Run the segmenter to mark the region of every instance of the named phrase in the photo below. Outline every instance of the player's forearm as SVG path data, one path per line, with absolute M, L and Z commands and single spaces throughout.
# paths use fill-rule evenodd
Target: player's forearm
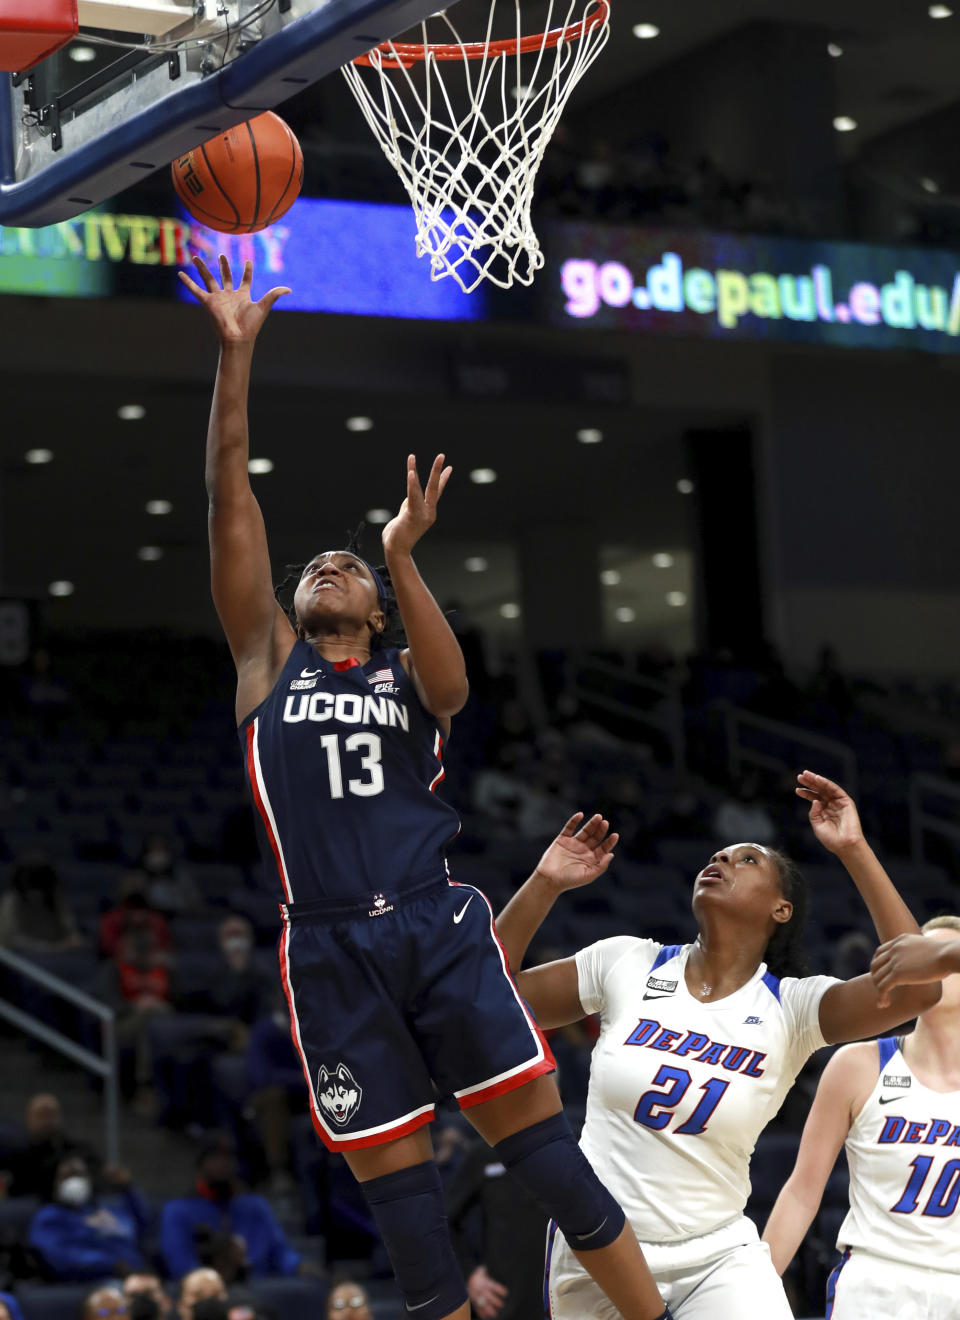
M 854 882 L 866 906 L 881 943 L 900 935 L 919 933 L 919 926 L 878 859 L 864 839 L 838 855 Z
M 799 1191 L 792 1178 L 783 1186 L 763 1231 L 762 1239 L 769 1246 L 774 1267 L 779 1275 L 784 1274 L 810 1227 L 820 1205 L 820 1196 Z
M 249 453 L 249 437 L 247 408 L 253 349 L 253 343 L 223 342 L 221 347 L 207 436 L 205 480 L 209 499 L 213 502 L 249 489 L 248 459 Z
M 388 553 L 386 560 L 408 644 L 412 664 L 427 699 L 426 704 L 431 713 L 438 717 L 448 717 L 456 714 L 463 706 L 469 694 L 464 658 L 458 641 L 434 598 L 421 577 L 414 561 L 408 553 Z
M 511 971 L 515 973 L 519 972 L 529 945 L 552 908 L 559 892 L 553 883 L 535 871 L 509 901 L 496 920 L 497 932 L 506 953 Z

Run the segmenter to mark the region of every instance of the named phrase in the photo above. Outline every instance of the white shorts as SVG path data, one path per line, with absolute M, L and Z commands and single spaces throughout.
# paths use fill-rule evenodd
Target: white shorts
M 759 1241 L 755 1225 L 745 1217 L 708 1234 L 673 1245 L 640 1243 L 660 1292 L 676 1320 L 742 1320 L 747 1313 L 769 1320 L 792 1320 L 792 1313 L 766 1244 Z M 620 1315 L 570 1250 L 563 1235 L 552 1225 L 548 1233 L 545 1290 L 545 1311 L 550 1320 L 620 1320 Z
M 827 1288 L 827 1320 L 931 1320 L 956 1320 L 960 1312 L 960 1276 L 950 1271 L 924 1268 L 874 1255 L 859 1248 L 850 1248 L 830 1275 Z

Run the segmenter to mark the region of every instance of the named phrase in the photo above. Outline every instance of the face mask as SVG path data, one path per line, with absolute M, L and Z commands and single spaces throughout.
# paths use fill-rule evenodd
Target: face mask
M 84 1175 L 73 1175 L 66 1178 L 60 1183 L 57 1194 L 57 1199 L 62 1203 L 69 1206 L 78 1207 L 84 1205 L 91 1199 L 92 1191 L 92 1186 L 90 1178 Z
M 223 948 L 225 953 L 229 955 L 236 955 L 246 953 L 251 949 L 251 941 L 243 936 L 226 937 L 223 942 Z

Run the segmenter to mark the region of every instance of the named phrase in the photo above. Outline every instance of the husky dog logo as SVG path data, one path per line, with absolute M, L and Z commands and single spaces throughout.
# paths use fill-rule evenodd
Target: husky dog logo
M 317 1099 L 324 1113 L 341 1126 L 347 1123 L 357 1110 L 362 1099 L 362 1090 L 347 1067 L 340 1061 L 332 1073 L 324 1066 L 320 1067 L 317 1083 Z

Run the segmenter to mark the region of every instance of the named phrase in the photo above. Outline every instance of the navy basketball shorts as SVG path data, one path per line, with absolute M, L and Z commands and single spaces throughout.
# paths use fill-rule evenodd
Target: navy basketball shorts
M 463 1109 L 492 1099 L 555 1069 L 552 1054 L 515 985 L 495 931 L 492 909 L 481 891 L 443 877 L 404 895 L 378 894 L 360 904 L 322 901 L 281 906 L 284 924 L 278 951 L 294 1040 L 307 1081 L 314 1127 L 328 1150 L 343 1151 L 383 1144 L 431 1122 L 437 1097 L 453 1096 Z

